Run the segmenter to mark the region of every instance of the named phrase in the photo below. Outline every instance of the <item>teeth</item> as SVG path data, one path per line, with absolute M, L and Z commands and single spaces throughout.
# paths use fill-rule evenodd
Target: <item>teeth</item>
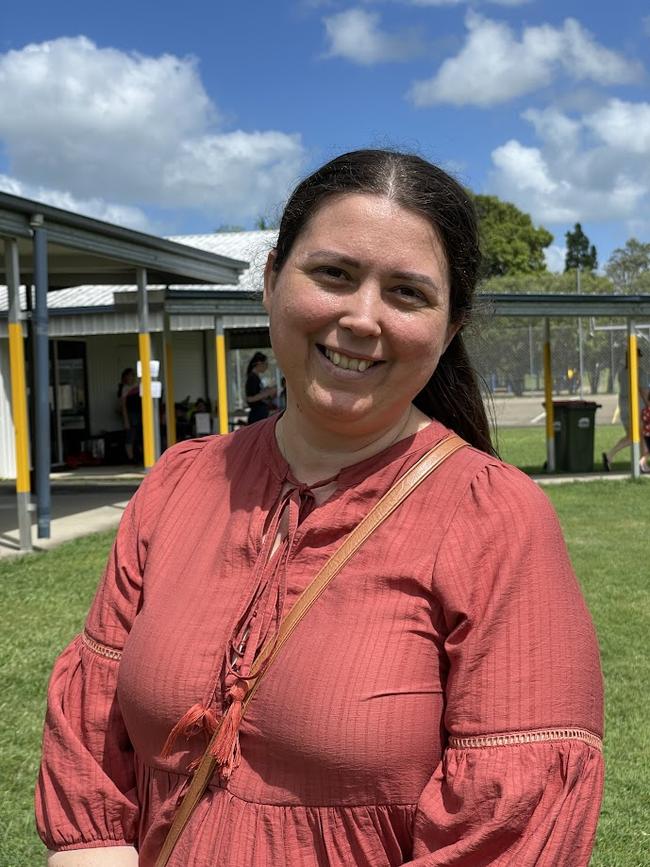
M 325 349 L 326 357 L 335 365 L 343 369 L 364 372 L 372 366 L 372 362 L 365 359 L 361 359 L 350 357 L 329 349 Z

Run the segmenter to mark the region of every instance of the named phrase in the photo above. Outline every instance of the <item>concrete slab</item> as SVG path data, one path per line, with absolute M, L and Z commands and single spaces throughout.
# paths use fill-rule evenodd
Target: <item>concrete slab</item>
M 79 484 L 53 485 L 52 492 L 51 539 L 36 539 L 36 513 L 32 512 L 33 527 L 32 531 L 33 551 L 48 550 L 68 540 L 95 532 L 115 529 L 130 498 L 137 488 L 140 480 L 135 480 L 130 484 L 113 482 L 101 485 L 87 483 Z M 14 490 L 4 483 L 0 488 L 0 557 L 20 554 Z

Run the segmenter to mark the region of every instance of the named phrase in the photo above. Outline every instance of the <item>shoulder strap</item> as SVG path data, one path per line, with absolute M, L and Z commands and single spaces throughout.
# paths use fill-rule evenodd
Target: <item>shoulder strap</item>
M 408 496 L 423 481 L 445 460 L 468 443 L 454 433 L 439 442 L 406 472 L 389 490 L 355 528 L 313 579 L 281 622 L 277 636 L 266 643 L 259 652 L 251 669 L 250 685 L 243 703 L 243 714 L 247 708 L 264 676 L 297 626 L 341 569 L 374 531 Z M 217 728 L 195 772 L 189 787 L 176 813 L 154 867 L 165 867 L 182 832 L 204 792 L 215 769 L 216 762 L 210 753 L 210 749 L 218 734 Z

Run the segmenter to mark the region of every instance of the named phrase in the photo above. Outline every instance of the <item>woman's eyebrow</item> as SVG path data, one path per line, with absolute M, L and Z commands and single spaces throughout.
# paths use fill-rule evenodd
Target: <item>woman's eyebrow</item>
M 309 253 L 306 257 L 306 262 L 310 262 L 314 259 L 328 258 L 349 266 L 358 268 L 361 267 L 361 262 L 347 255 L 334 250 L 320 249 Z
M 329 249 L 321 249 L 310 252 L 306 257 L 305 261 L 308 265 L 312 260 L 319 259 L 330 259 L 338 264 L 346 265 L 355 268 L 359 268 L 363 265 L 359 260 L 342 253 Z M 441 287 L 429 276 L 422 273 L 411 271 L 397 271 L 390 274 L 390 279 L 404 280 L 421 284 L 430 288 L 437 293 L 441 292 Z
M 404 271 L 399 271 L 397 272 L 392 272 L 390 276 L 392 279 L 396 279 L 419 283 L 429 287 L 436 292 L 440 292 L 440 286 L 429 276 L 418 272 Z

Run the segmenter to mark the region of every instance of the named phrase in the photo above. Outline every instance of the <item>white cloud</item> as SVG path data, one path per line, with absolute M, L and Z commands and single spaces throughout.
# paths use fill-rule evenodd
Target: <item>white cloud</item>
M 395 0 L 408 5 L 423 7 L 437 7 L 450 6 L 471 5 L 473 6 L 484 5 L 488 3 L 495 5 L 506 7 L 514 7 L 526 5 L 533 0 Z M 387 2 L 387 0 L 364 0 L 365 3 L 376 3 Z
M 544 249 L 544 256 L 547 269 L 552 272 L 559 273 L 563 273 L 565 268 L 566 248 L 556 245 L 552 245 Z
M 150 221 L 141 209 L 107 202 L 100 198 L 84 199 L 77 199 L 68 192 L 25 184 L 15 178 L 0 173 L 0 191 L 50 205 L 59 208 L 130 228 L 149 232 L 153 231 Z
M 611 99 L 606 105 L 586 117 L 585 122 L 587 126 L 609 146 L 619 151 L 633 154 L 650 156 L 650 103 L 632 103 L 623 101 L 619 99 Z
M 642 74 L 640 64 L 629 61 L 601 45 L 574 19 L 567 19 L 560 28 L 544 25 L 523 28 L 520 39 L 506 23 L 487 19 L 470 10 L 466 16 L 467 40 L 457 55 L 444 61 L 435 76 L 430 79 L 415 82 L 409 92 L 410 99 L 418 106 L 446 103 L 487 107 L 502 103 L 547 86 L 562 72 L 576 81 L 588 80 L 604 85 L 634 81 Z
M 630 224 L 650 208 L 650 105 L 646 103 L 624 103 L 612 98 L 602 108 L 574 119 L 553 108 L 542 111 L 529 110 L 522 116 L 532 124 L 540 146 L 529 146 L 512 139 L 492 152 L 493 169 L 489 183 L 490 190 L 531 213 L 536 222 L 572 224 L 577 221 L 597 221 L 623 220 Z M 623 123 L 628 125 L 624 135 Z
M 331 16 L 324 19 L 328 44 L 327 57 L 341 57 L 361 65 L 372 65 L 384 62 L 406 60 L 420 53 L 421 49 L 420 41 L 414 32 L 404 32 L 400 34 L 386 34 L 380 28 L 380 15 L 376 13 L 354 8 Z
M 195 60 L 166 55 L 156 58 L 99 47 L 84 37 L 57 39 L 0 55 L 0 134 L 12 175 L 31 185 L 68 190 L 73 196 L 86 200 L 98 197 L 145 205 L 182 206 L 201 209 L 233 219 L 262 214 L 286 195 L 287 185 L 299 173 L 304 153 L 299 137 L 276 131 L 258 132 L 222 131 L 220 114 L 202 86 Z M 211 201 L 204 191 L 209 189 L 214 197 Z M 185 186 L 189 178 L 192 192 Z

